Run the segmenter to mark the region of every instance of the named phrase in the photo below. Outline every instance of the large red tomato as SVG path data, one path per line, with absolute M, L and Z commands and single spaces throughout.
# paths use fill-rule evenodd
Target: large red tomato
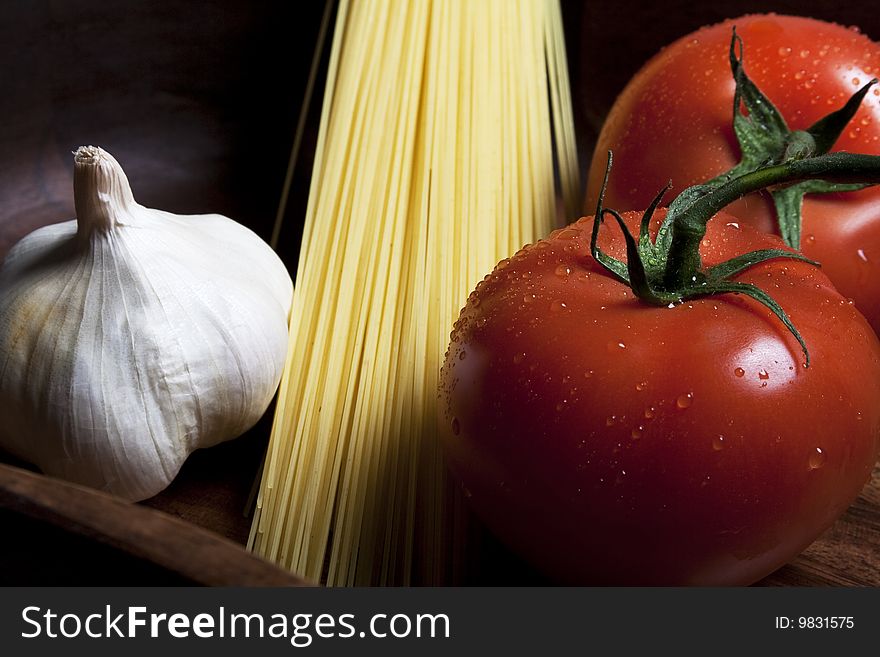
M 740 152 L 732 128 L 734 86 L 728 56 L 733 25 L 744 42 L 743 63 L 747 74 L 781 112 L 791 129 L 805 129 L 826 114 L 842 105 L 858 88 L 880 74 L 880 46 L 853 29 L 806 18 L 775 15 L 757 15 L 738 18 L 694 32 L 663 49 L 629 83 L 615 103 L 600 134 L 589 176 L 587 211 L 593 210 L 602 180 L 607 149 L 614 150 L 616 166 L 607 191 L 606 205 L 621 210 L 645 208 L 660 188 L 671 179 L 677 191 L 729 170 L 738 160 Z M 806 195 L 803 210 L 802 251 L 819 262 L 840 292 L 855 301 L 876 331 L 880 331 L 880 187 L 842 194 Z M 880 89 L 874 88 L 833 149 L 880 155 Z M 772 204 L 766 194 L 753 194 L 727 208 L 729 213 L 766 231 L 774 231 Z
M 746 584 L 761 578 L 798 554 L 846 509 L 869 478 L 880 444 L 880 343 L 862 315 L 836 291 L 822 271 L 804 262 L 777 258 L 750 268 L 736 277 L 766 289 L 788 313 L 808 345 L 812 364 L 806 369 L 802 349 L 789 331 L 764 306 L 745 296 L 725 294 L 666 307 L 644 304 L 622 283 L 608 275 L 589 254 L 591 219 L 583 219 L 501 262 L 474 291 L 456 323 L 441 377 L 442 438 L 451 466 L 478 515 L 511 547 L 559 582 L 586 584 Z M 711 220 L 700 252 L 707 267 L 753 249 L 782 247 L 779 238 L 738 225 L 736 218 L 720 214 Z M 625 257 L 619 230 L 606 225 L 599 242 L 614 257 Z

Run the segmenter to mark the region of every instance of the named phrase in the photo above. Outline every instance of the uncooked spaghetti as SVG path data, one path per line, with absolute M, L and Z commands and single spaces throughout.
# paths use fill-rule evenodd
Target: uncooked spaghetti
M 557 199 L 560 193 L 572 218 L 579 203 L 579 178 L 560 9 L 556 0 L 363 0 L 341 1 L 337 14 L 292 309 L 289 352 L 250 539 L 254 551 L 303 576 L 332 585 L 443 583 L 451 580 L 456 546 L 461 539 L 437 441 L 437 384 L 450 330 L 470 290 L 500 259 L 551 231 L 557 222 Z

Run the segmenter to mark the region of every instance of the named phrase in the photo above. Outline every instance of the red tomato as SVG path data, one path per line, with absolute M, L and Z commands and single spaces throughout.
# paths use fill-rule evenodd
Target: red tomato
M 630 585 L 728 585 L 754 582 L 796 556 L 849 506 L 869 477 L 880 447 L 880 343 L 862 315 L 836 291 L 822 271 L 804 262 L 778 259 L 755 266 L 736 277 L 771 292 L 806 340 L 812 360 L 808 369 L 798 342 L 770 311 L 748 297 L 726 294 L 667 307 L 647 305 L 598 266 L 588 250 L 592 220 L 585 218 L 501 262 L 471 295 L 456 324 L 441 376 L 442 439 L 450 465 L 478 514 L 503 541 L 550 576 L 564 583 Z M 753 249 L 782 247 L 779 238 L 749 229 L 723 213 L 711 220 L 700 252 L 707 266 Z M 623 242 L 617 227 L 604 226 L 599 245 L 616 258 L 624 258 Z M 639 218 L 630 213 L 625 217 L 633 228 Z
M 662 50 L 632 79 L 616 101 L 601 131 L 589 175 L 587 211 L 593 211 L 604 172 L 607 149 L 614 150 L 615 166 L 606 195 L 606 206 L 621 210 L 642 209 L 671 178 L 677 191 L 725 172 L 738 161 L 740 152 L 732 130 L 733 81 L 728 58 L 732 25 L 744 41 L 744 70 L 779 110 L 791 129 L 804 129 L 829 112 L 840 107 L 859 87 L 880 74 L 880 46 L 855 30 L 807 18 L 772 15 L 745 16 L 696 31 Z M 857 192 L 806 196 L 803 211 L 802 252 L 820 263 L 842 295 L 853 298 L 876 331 L 880 331 L 880 186 Z M 880 155 L 880 89 L 874 87 L 833 149 Z M 775 232 L 774 211 L 768 194 L 751 195 L 727 208 L 728 212 L 763 230 Z

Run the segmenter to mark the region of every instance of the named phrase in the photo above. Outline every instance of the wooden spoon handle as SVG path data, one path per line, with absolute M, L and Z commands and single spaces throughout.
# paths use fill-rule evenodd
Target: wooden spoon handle
M 253 555 L 234 542 L 158 511 L 129 503 L 113 496 L 0 463 L 0 526 L 5 539 L 0 550 L 0 585 L 197 585 L 220 586 L 303 586 L 309 583 Z

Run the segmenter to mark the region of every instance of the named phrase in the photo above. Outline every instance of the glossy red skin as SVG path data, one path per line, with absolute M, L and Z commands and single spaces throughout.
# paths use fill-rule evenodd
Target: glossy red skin
M 670 179 L 675 186 L 673 193 L 726 171 L 738 161 L 740 152 L 732 130 L 733 82 L 727 57 L 733 24 L 743 39 L 745 71 L 779 109 L 791 129 L 806 129 L 825 114 L 843 105 L 849 96 L 875 76 L 880 76 L 880 46 L 852 29 L 807 18 L 772 15 L 745 16 L 696 31 L 663 49 L 632 79 L 616 101 L 601 131 L 590 170 L 585 211 L 594 211 L 609 148 L 614 151 L 614 163 L 605 205 L 620 210 L 643 209 Z M 880 186 L 860 191 L 834 195 L 808 195 L 804 202 L 802 251 L 819 262 L 841 293 L 854 300 L 876 331 L 880 331 Z M 875 88 L 866 98 L 852 122 L 832 150 L 880 155 L 880 90 Z M 776 232 L 773 207 L 767 195 L 751 195 L 728 207 L 727 211 L 767 232 Z
M 583 219 L 502 263 L 477 287 L 456 324 L 441 376 L 441 435 L 451 468 L 482 520 L 513 549 L 560 583 L 600 585 L 733 585 L 753 583 L 793 558 L 842 514 L 868 480 L 880 446 L 880 344 L 861 314 L 833 288 L 822 271 L 801 262 L 774 259 L 738 276 L 769 291 L 786 310 L 808 343 L 813 364 L 805 369 L 803 352 L 789 332 L 762 306 L 745 297 L 728 295 L 692 301 L 670 308 L 645 305 L 629 289 L 600 270 L 588 250 L 591 219 Z M 779 238 L 732 225 L 735 219 L 718 214 L 710 224 L 702 253 L 709 265 L 751 249 L 781 247 Z M 618 230 L 606 226 L 601 236 L 608 251 L 623 256 Z

